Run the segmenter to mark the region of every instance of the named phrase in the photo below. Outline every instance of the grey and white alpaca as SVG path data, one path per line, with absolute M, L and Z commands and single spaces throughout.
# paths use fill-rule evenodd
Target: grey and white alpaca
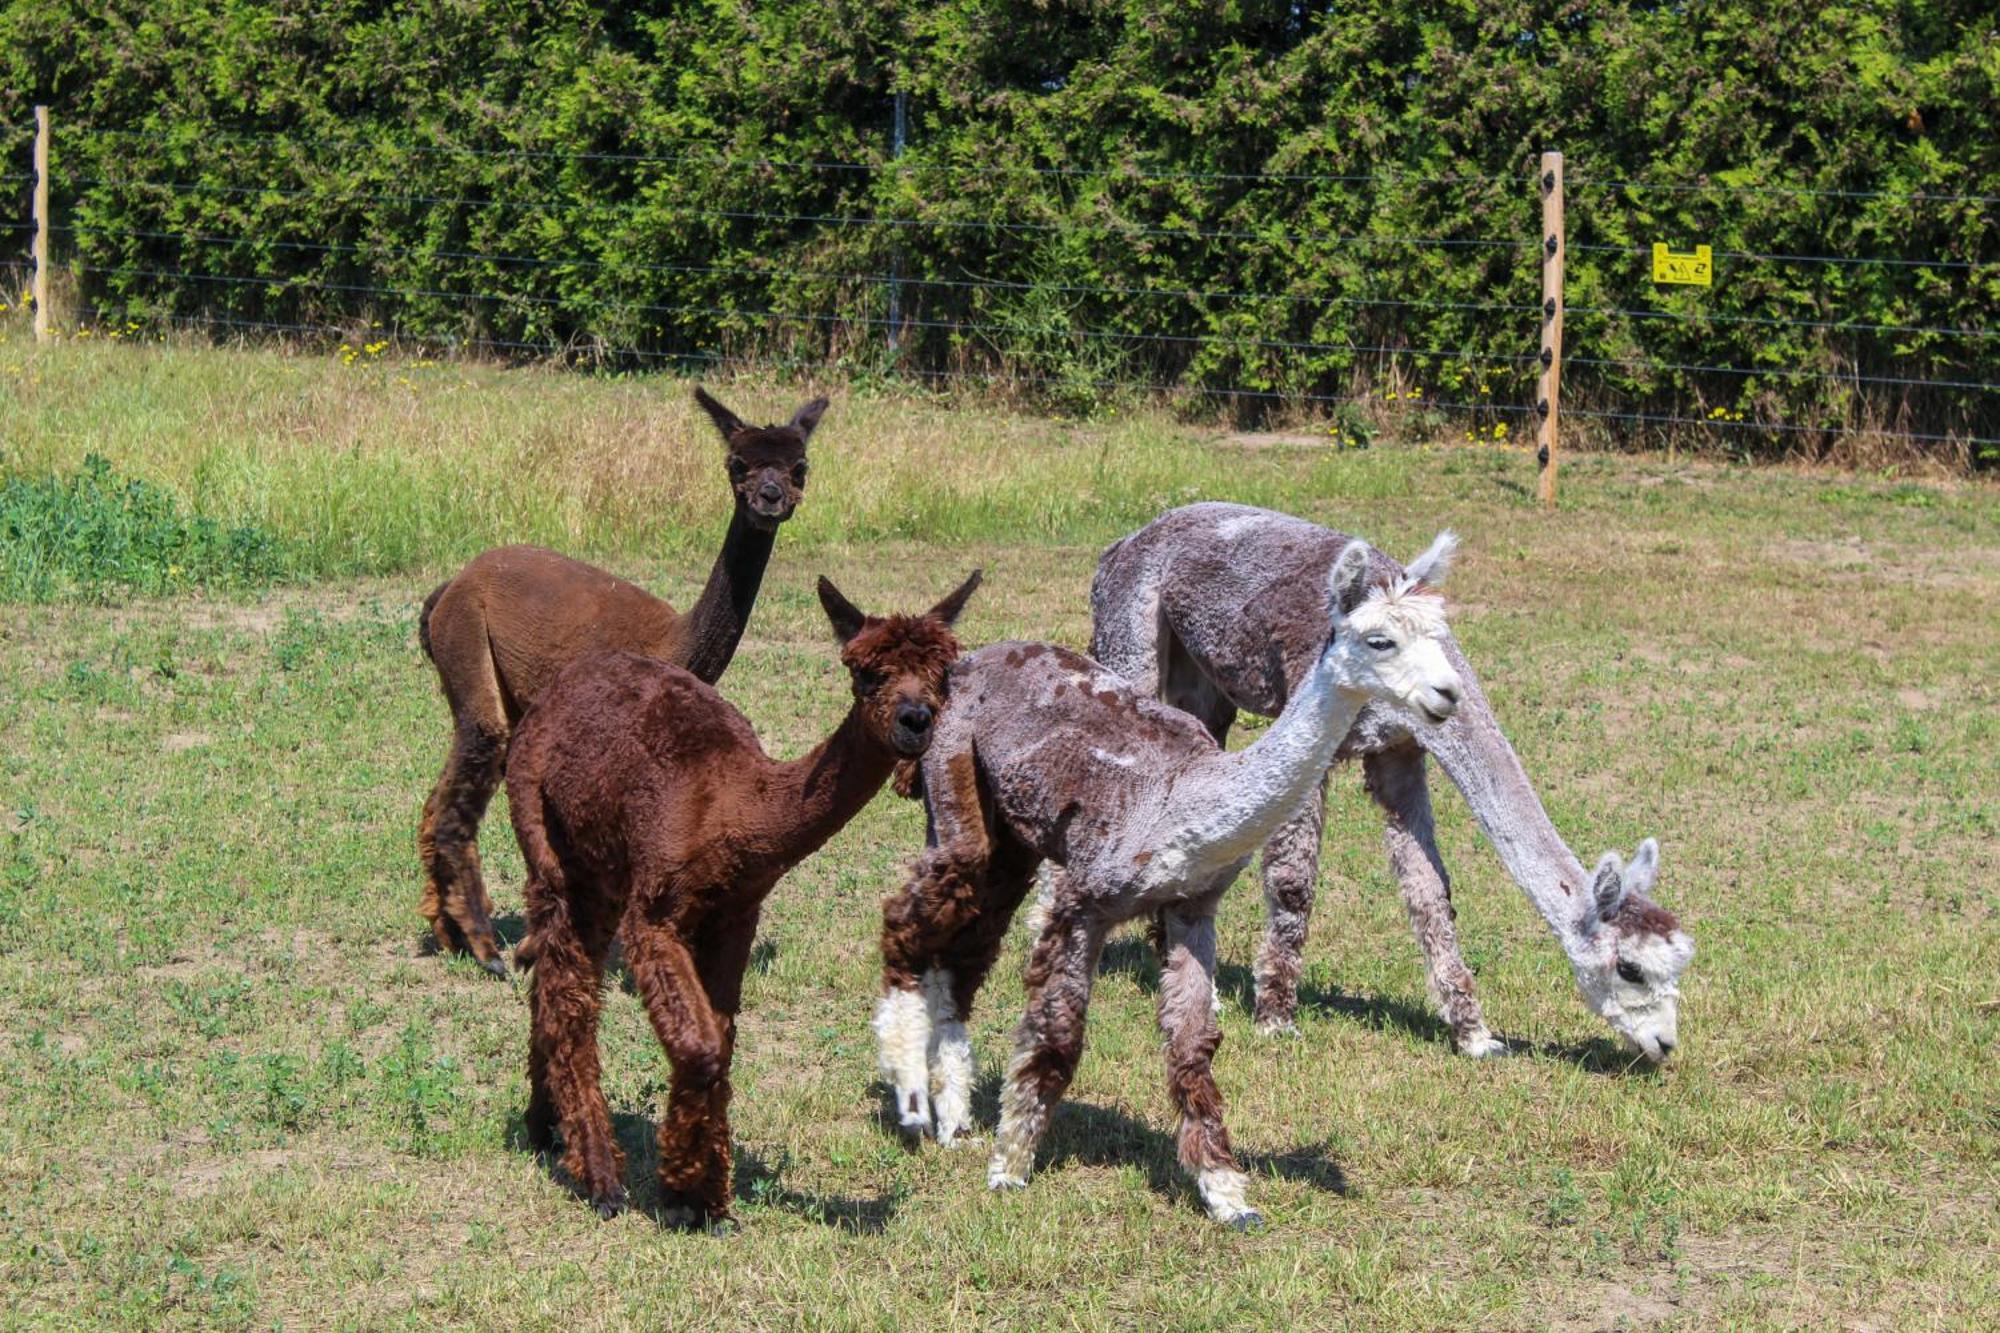
M 1442 722 L 1458 705 L 1460 683 L 1444 655 L 1443 602 L 1422 583 L 1449 555 L 1448 534 L 1405 573 L 1354 542 L 1314 582 L 1314 643 L 1309 662 L 1270 732 L 1242 752 L 1226 753 L 1197 719 L 1162 704 L 1082 655 L 1047 644 L 1000 643 L 961 658 L 948 677 L 949 700 L 922 768 L 931 839 L 905 887 L 884 902 L 884 992 L 874 1024 L 905 1132 L 948 1141 L 968 1126 L 973 1059 L 964 1021 L 1016 910 L 1044 860 L 1059 865 L 1027 967 L 1027 1005 L 1009 1072 L 989 1181 L 994 1188 L 1023 1185 L 1049 1117 L 1077 1067 L 1090 988 L 1107 932 L 1142 915 L 1157 919 L 1162 960 L 1159 1013 L 1179 1125 L 1178 1150 L 1212 1217 L 1241 1226 L 1257 1220 L 1244 1198 L 1247 1179 L 1232 1155 L 1211 1065 L 1221 1034 L 1214 1015 L 1215 912 L 1221 895 L 1254 852 L 1321 778 L 1360 709 L 1378 699 Z
M 1447 726 L 1419 727 L 1408 711 L 1386 703 L 1367 706 L 1339 747 L 1336 758 L 1361 757 L 1367 788 L 1387 816 L 1386 844 L 1427 968 L 1430 987 L 1460 1052 L 1482 1057 L 1506 1050 L 1488 1029 L 1459 949 L 1447 875 L 1436 845 L 1423 756 L 1432 754 L 1459 789 L 1500 857 L 1564 948 L 1587 1003 L 1645 1058 L 1662 1061 L 1677 1045 L 1677 982 L 1694 949 L 1675 917 L 1648 897 L 1657 869 L 1657 845 L 1647 838 L 1628 866 L 1608 852 L 1588 874 L 1556 831 L 1453 637 L 1442 648 L 1463 683 L 1462 705 Z M 1239 708 L 1266 716 L 1279 713 L 1316 660 L 1319 581 L 1356 539 L 1284 514 L 1232 504 L 1200 503 L 1169 512 L 1104 551 L 1093 584 L 1093 654 L 1108 666 L 1197 717 L 1222 741 Z M 1256 964 L 1255 1018 L 1260 1031 L 1287 1030 L 1294 1022 L 1302 954 L 1316 881 L 1326 793 L 1323 780 L 1266 844 L 1263 867 L 1268 927 Z

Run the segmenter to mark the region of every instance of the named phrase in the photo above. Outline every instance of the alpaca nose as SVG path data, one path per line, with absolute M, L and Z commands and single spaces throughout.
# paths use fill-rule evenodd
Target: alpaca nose
M 927 731 L 933 721 L 933 712 L 928 706 L 920 704 L 905 704 L 900 706 L 896 715 L 898 724 L 912 733 L 921 733 Z
M 1458 705 L 1461 700 L 1459 686 L 1454 682 L 1435 687 L 1437 694 L 1454 706 Z
M 774 481 L 767 480 L 762 485 L 759 491 L 759 497 L 768 504 L 776 504 L 782 501 L 784 497 L 783 489 Z

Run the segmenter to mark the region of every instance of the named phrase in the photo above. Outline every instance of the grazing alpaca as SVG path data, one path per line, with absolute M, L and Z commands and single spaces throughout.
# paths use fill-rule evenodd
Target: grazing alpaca
M 633 584 L 547 549 L 514 545 L 484 552 L 426 598 L 419 622 L 420 644 L 435 665 L 454 720 L 454 736 L 445 767 L 424 809 L 417 842 L 426 880 L 421 906 L 442 951 L 468 950 L 490 971 L 504 978 L 508 971 L 491 923 L 476 841 L 480 822 L 502 774 L 511 730 L 542 689 L 569 663 L 596 651 L 626 650 L 682 666 L 712 684 L 729 664 L 754 604 L 778 529 L 799 503 L 807 475 L 806 445 L 828 402 L 823 396 L 806 404 L 783 426 L 750 427 L 698 386 L 694 396 L 727 441 L 726 465 L 736 505 L 724 543 L 700 598 L 686 616 Z
M 669 1104 L 659 1127 L 660 1184 L 667 1217 L 687 1226 L 728 1218 L 730 1195 L 729 1079 L 742 979 L 763 900 L 784 873 L 832 837 L 874 796 L 898 761 L 924 752 L 958 646 L 949 628 L 980 580 L 978 573 L 923 616 L 866 617 L 822 577 L 818 590 L 853 682 L 853 704 L 834 735 L 801 759 L 781 763 L 765 756 L 747 720 L 708 685 L 679 667 L 625 652 L 596 655 L 566 668 L 522 721 L 506 767 L 510 810 L 526 863 L 528 931 L 516 958 L 533 969 L 528 1136 L 535 1148 L 549 1150 L 560 1127 L 567 1173 L 603 1216 L 623 1209 L 622 1167 L 600 1086 L 596 1035 L 605 955 L 615 934 L 622 939 L 627 967 L 673 1068 Z
M 1179 1153 L 1214 1218 L 1243 1226 L 1257 1220 L 1244 1201 L 1246 1180 L 1231 1152 L 1210 1064 L 1221 1037 L 1213 1012 L 1214 916 L 1220 896 L 1271 829 L 1294 811 L 1366 700 L 1385 696 L 1442 720 L 1456 707 L 1458 683 L 1441 650 L 1443 605 L 1421 582 L 1450 549 L 1447 535 L 1393 585 L 1360 542 L 1321 580 L 1320 652 L 1271 731 L 1243 753 L 1225 753 L 1196 719 L 1160 704 L 1084 656 L 1043 644 L 1001 643 L 970 653 L 950 673 L 951 700 L 922 768 L 932 841 L 904 889 L 884 901 L 884 992 L 874 1025 L 905 1133 L 920 1134 L 933 1123 L 928 1097 L 933 1072 L 939 1081 L 934 1132 L 946 1142 L 967 1126 L 972 1059 L 964 1022 L 1014 912 L 1044 859 L 1060 866 L 1027 967 L 1027 1013 L 1019 1030 L 988 1182 L 996 1188 L 1024 1184 L 1037 1142 L 1079 1059 L 1090 987 L 1106 932 L 1121 922 L 1157 913 L 1163 966 L 1159 1003 L 1172 1095 L 1180 1114 Z
M 1677 980 L 1694 949 L 1673 915 L 1647 897 L 1657 869 L 1657 844 L 1646 839 L 1629 867 L 1608 853 L 1588 875 L 1554 828 L 1453 637 L 1443 649 L 1464 684 L 1463 705 L 1448 725 L 1424 728 L 1392 706 L 1370 705 L 1358 718 L 1335 757 L 1361 756 L 1368 790 L 1387 816 L 1387 845 L 1437 1002 L 1459 1050 L 1477 1057 L 1505 1052 L 1486 1025 L 1457 942 L 1447 874 L 1436 844 L 1423 755 L 1431 753 L 1460 790 L 1500 857 L 1561 941 L 1588 1004 L 1652 1062 L 1666 1058 L 1677 1042 Z M 1094 655 L 1160 698 L 1197 716 L 1221 742 L 1239 709 L 1276 715 L 1316 660 L 1319 611 L 1311 589 L 1354 539 L 1295 518 L 1238 504 L 1202 503 L 1171 511 L 1104 552 L 1093 583 Z M 1268 930 L 1256 964 L 1255 1018 L 1262 1032 L 1293 1026 L 1302 953 L 1316 881 L 1326 792 L 1322 781 L 1299 813 L 1277 830 L 1263 851 Z

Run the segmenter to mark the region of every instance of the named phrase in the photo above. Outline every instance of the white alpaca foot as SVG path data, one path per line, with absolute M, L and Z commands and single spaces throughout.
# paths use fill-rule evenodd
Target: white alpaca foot
M 1482 1026 L 1457 1043 L 1459 1053 L 1477 1059 L 1484 1059 L 1504 1056 L 1509 1053 L 1509 1047 Z
M 899 1127 L 906 1137 L 921 1137 L 932 1125 L 927 1056 L 931 1027 L 925 1003 L 918 991 L 892 990 L 880 999 L 872 1026 L 878 1038 L 878 1062 L 883 1076 L 894 1087 Z
M 1289 1019 L 1267 1019 L 1256 1024 L 1254 1031 L 1259 1037 L 1274 1038 L 1296 1037 L 1300 1035 L 1297 1024 Z
M 975 1064 L 969 1033 L 962 1022 L 950 1021 L 939 1024 L 935 1030 L 935 1050 L 931 1069 L 938 1082 L 934 1108 L 936 1135 L 940 1143 L 948 1144 L 969 1131 L 971 1126 L 971 1096 Z
M 1007 1143 L 1004 1139 L 997 1147 L 989 1163 L 987 1179 L 989 1190 L 1024 1189 L 1033 1161 L 1033 1151 L 1020 1145 Z
M 1248 1178 L 1243 1172 L 1229 1169 L 1206 1169 L 1197 1175 L 1198 1191 L 1212 1219 L 1239 1230 L 1253 1229 L 1262 1225 L 1262 1216 L 1248 1205 L 1246 1197 Z

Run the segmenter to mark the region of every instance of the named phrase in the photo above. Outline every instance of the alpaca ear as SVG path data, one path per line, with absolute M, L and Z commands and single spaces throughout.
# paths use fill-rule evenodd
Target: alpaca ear
M 1593 874 L 1593 899 L 1598 918 L 1607 920 L 1616 914 L 1623 902 L 1626 891 L 1623 875 L 1624 869 L 1622 859 L 1617 852 L 1607 852 L 1600 859 Z
M 976 568 L 962 585 L 935 605 L 927 614 L 941 621 L 947 626 L 953 626 L 971 595 L 981 584 L 984 571 Z
M 1352 610 L 1363 599 L 1372 549 L 1366 542 L 1357 539 L 1349 543 L 1342 551 L 1329 572 L 1328 587 L 1334 614 L 1337 619 Z
M 839 640 L 843 646 L 854 638 L 863 629 L 867 616 L 843 596 L 827 577 L 821 575 L 818 580 L 817 589 L 820 602 Z
M 800 433 L 802 441 L 809 439 L 829 404 L 828 397 L 820 396 L 801 406 L 791 419 L 790 426 Z
M 726 441 L 736 434 L 748 429 L 744 422 L 729 409 L 707 393 L 703 387 L 697 386 L 694 391 L 694 399 L 704 409 Z
M 1405 568 L 1406 580 L 1411 587 L 1420 582 L 1435 587 L 1441 587 L 1447 577 L 1459 540 L 1455 533 L 1446 529 L 1438 535 L 1427 549 Z
M 1622 881 L 1626 895 L 1650 895 L 1658 870 L 1658 846 L 1656 840 L 1649 837 L 1640 844 L 1632 860 L 1624 870 Z

